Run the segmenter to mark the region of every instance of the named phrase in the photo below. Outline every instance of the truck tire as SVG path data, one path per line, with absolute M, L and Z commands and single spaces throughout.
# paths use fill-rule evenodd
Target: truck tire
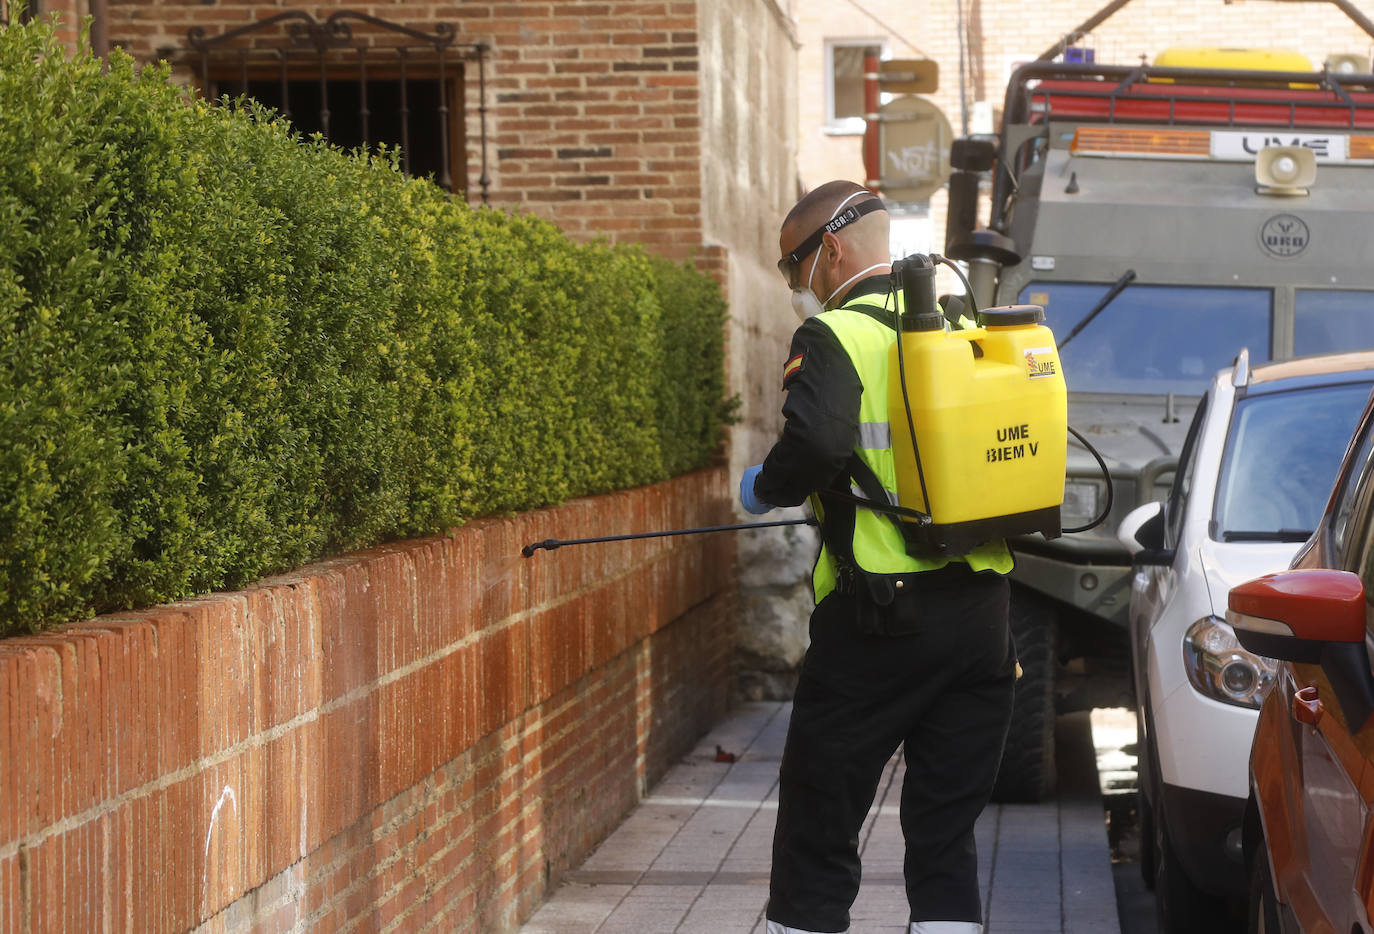
M 992 796 L 993 802 L 1006 803 L 1038 802 L 1054 792 L 1056 778 L 1054 738 L 1055 722 L 1054 695 L 1056 667 L 1057 612 L 1048 601 L 1026 588 L 1012 584 L 1009 615 L 1011 629 L 1023 675 L 1016 681 L 1011 722 Z

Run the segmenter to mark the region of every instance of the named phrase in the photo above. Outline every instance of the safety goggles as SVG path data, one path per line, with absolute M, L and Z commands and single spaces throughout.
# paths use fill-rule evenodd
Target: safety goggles
M 799 272 L 802 261 L 820 246 L 826 233 L 835 233 L 873 211 L 884 210 L 883 201 L 878 198 L 873 198 L 848 207 L 838 213 L 804 240 L 791 252 L 783 256 L 777 263 L 777 268 L 791 289 L 800 287 Z

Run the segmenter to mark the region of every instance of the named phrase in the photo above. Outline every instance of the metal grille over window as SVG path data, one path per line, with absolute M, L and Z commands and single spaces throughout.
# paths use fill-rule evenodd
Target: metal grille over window
M 478 181 L 484 205 L 489 201 L 490 179 L 487 166 L 485 63 L 490 47 L 484 42 L 460 43 L 451 24 L 439 23 L 426 32 L 356 11 L 340 10 L 321 21 L 303 11 L 290 10 L 211 37 L 198 25 L 187 32 L 187 46 L 206 98 L 232 101 L 242 94 L 278 111 L 302 133 L 319 133 L 336 146 L 374 150 L 381 144 L 400 148 L 403 169 L 408 175 L 431 176 L 447 191 L 468 192 L 464 110 L 466 63 L 477 64 L 481 173 Z

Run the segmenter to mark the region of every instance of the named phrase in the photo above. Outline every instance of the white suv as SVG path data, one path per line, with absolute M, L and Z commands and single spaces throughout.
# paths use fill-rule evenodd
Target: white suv
M 1216 931 L 1227 913 L 1243 902 L 1246 884 L 1240 830 L 1247 796 L 1247 765 L 1258 709 L 1273 679 L 1274 663 L 1243 650 L 1224 619 L 1229 588 L 1261 574 L 1284 569 L 1320 519 L 1343 454 L 1374 383 L 1374 352 L 1302 358 L 1250 367 L 1244 350 L 1232 367 L 1220 372 L 1198 407 L 1183 447 L 1167 501 L 1138 506 L 1121 524 L 1117 536 L 1135 557 L 1129 619 L 1139 731 L 1139 814 L 1142 873 L 1155 890 L 1160 931 Z

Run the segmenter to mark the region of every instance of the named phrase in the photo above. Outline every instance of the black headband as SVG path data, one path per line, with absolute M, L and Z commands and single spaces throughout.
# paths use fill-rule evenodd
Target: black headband
M 783 257 L 784 263 L 796 265 L 820 245 L 826 233 L 835 233 L 864 216 L 875 211 L 884 209 L 882 200 L 875 197 L 848 207 L 833 217 L 808 237 L 792 252 Z

